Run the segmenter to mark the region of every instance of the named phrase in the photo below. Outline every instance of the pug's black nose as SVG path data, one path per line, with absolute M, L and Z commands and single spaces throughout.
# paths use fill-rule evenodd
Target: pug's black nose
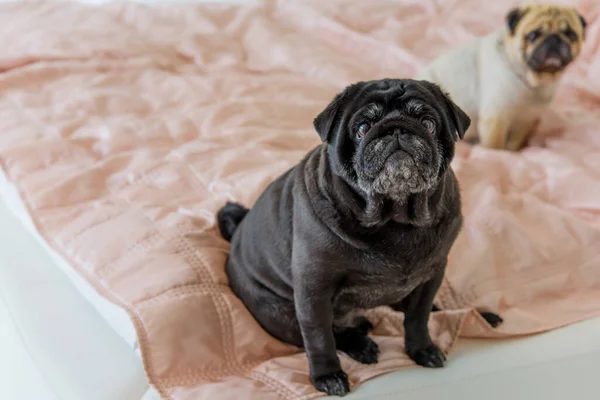
M 392 131 L 392 135 L 396 137 L 397 137 L 403 134 L 403 131 L 399 128 L 394 128 Z

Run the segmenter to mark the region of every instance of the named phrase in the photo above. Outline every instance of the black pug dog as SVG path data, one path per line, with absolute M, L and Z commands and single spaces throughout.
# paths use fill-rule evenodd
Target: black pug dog
M 387 79 L 353 84 L 346 88 L 313 122 L 324 143 L 313 150 L 297 165 L 278 178 L 264 191 L 251 210 L 230 202 L 218 212 L 218 224 L 223 237 L 232 242 L 226 268 L 231 288 L 266 331 L 282 341 L 305 348 L 309 360 L 311 381 L 317 389 L 330 395 L 346 395 L 349 391 L 348 377 L 341 368 L 336 349 L 362 363 L 377 363 L 379 350 L 376 343 L 366 335 L 373 325 L 359 312 L 384 305 L 405 313 L 405 346 L 407 354 L 418 364 L 427 367 L 442 367 L 446 357 L 431 341 L 427 326 L 435 295 L 442 281 L 449 251 L 461 227 L 462 217 L 458 182 L 450 166 L 456 141 L 469 128 L 470 118 L 435 85 L 426 81 Z

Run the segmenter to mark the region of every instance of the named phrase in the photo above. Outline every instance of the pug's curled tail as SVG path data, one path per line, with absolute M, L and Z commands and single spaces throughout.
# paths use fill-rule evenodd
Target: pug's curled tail
M 228 202 L 224 207 L 220 209 L 217 215 L 218 226 L 222 236 L 225 240 L 230 241 L 235 231 L 243 219 L 249 211 L 249 209 L 237 203 Z

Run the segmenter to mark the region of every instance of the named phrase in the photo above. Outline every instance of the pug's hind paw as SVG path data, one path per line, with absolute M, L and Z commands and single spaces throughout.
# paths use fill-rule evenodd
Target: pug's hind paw
M 344 396 L 350 392 L 348 377 L 345 372 L 341 370 L 335 372 L 317 377 L 315 378 L 311 378 L 311 380 L 316 389 L 327 394 L 331 396 Z
M 492 328 L 495 328 L 503 322 L 503 319 L 498 315 L 494 313 L 488 312 L 480 312 L 480 314 L 489 324 Z
M 347 355 L 356 361 L 365 364 L 374 364 L 378 362 L 379 348 L 377 344 L 370 337 L 366 336 L 357 337 L 353 345 L 348 347 L 343 350 Z
M 362 317 L 355 321 L 356 326 L 352 327 L 334 327 L 334 335 L 337 349 L 342 351 L 354 360 L 364 364 L 374 364 L 378 362 L 379 351 L 379 347 L 371 338 L 367 336 L 369 330 L 372 329 L 372 324 L 366 318 Z
M 366 317 L 362 316 L 361 316 L 356 318 L 354 322 L 356 330 L 364 335 L 366 335 L 373 329 L 373 325 Z

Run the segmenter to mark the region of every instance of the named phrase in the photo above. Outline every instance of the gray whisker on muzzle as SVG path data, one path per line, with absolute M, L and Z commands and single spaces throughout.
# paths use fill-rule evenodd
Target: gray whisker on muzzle
M 412 193 L 417 193 L 429 189 L 435 184 L 440 166 L 438 160 L 436 145 L 424 138 L 413 134 L 394 134 L 375 139 L 368 143 L 356 153 L 355 162 L 357 168 L 358 184 L 366 193 L 376 193 L 400 200 Z

